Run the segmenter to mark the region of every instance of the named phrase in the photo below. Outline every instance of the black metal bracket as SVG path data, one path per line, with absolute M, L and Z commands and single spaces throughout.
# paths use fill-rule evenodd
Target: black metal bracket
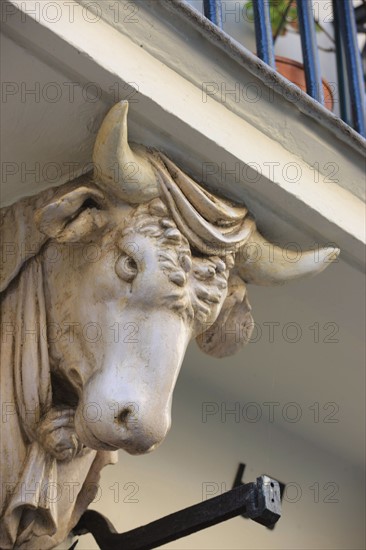
M 246 463 L 239 463 L 239 464 L 234 480 L 232 488 L 233 487 L 234 488 L 244 484 L 243 481 L 244 472 L 246 467 Z M 280 497 L 280 501 L 282 504 L 282 501 L 284 493 L 286 486 L 286 484 L 280 481 L 277 481 L 279 487 Z M 273 530 L 275 527 L 275 523 L 271 524 L 273 525 L 266 525 L 267 529 Z M 244 514 L 242 514 L 242 517 L 248 519 L 248 517 Z
M 143 526 L 124 533 L 118 534 L 107 518 L 95 511 L 87 510 L 83 515 L 73 531 L 74 536 L 91 533 L 97 542 L 101 550 L 149 550 L 240 515 L 251 519 L 267 527 L 273 526 L 281 516 L 281 507 L 280 486 L 276 481 L 263 474 L 254 482 L 240 485 L 220 495 L 174 513 Z

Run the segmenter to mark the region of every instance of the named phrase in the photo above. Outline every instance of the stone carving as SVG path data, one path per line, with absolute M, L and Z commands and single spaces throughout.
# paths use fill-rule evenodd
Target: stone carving
M 149 452 L 160 444 L 169 430 L 172 393 L 188 343 L 194 337 L 205 352 L 220 357 L 236 352 L 250 337 L 253 324 L 245 283 L 269 285 L 321 272 L 339 253 L 332 248 L 321 250 L 315 259 L 312 251 L 304 253 L 297 262 L 286 262 L 280 248 L 268 246 L 245 207 L 234 205 L 204 190 L 163 154 L 139 145 L 127 144 L 127 102 L 121 102 L 109 112 L 99 132 L 94 151 L 95 173 L 23 200 L 1 211 L 2 241 L 1 288 L 1 355 L 2 443 L 1 465 L 2 483 L 0 548 L 51 549 L 64 540 L 93 498 L 102 466 L 115 461 L 117 448 L 133 454 Z M 243 337 L 239 343 L 232 334 L 222 340 L 219 327 L 239 324 Z

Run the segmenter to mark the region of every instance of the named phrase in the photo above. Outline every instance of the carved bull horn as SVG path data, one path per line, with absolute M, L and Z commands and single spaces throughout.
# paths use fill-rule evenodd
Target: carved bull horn
M 135 204 L 146 202 L 158 196 L 158 185 L 154 171 L 146 156 L 146 149 L 141 146 L 135 145 L 130 146 L 128 142 L 127 120 L 128 108 L 128 101 L 121 101 L 110 110 L 103 122 L 97 136 L 93 155 L 93 159 L 97 181 L 101 182 L 110 188 L 114 188 L 122 199 L 129 203 Z
M 333 261 L 338 257 L 340 250 L 334 247 L 329 247 L 307 251 L 283 249 L 270 243 L 256 230 L 245 244 L 239 251 L 237 255 L 237 270 L 242 279 L 248 283 L 264 286 L 268 286 L 282 284 L 288 281 L 314 275 L 321 272 Z

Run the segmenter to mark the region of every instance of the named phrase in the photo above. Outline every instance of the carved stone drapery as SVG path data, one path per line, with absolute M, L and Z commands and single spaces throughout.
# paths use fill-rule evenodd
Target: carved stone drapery
M 2 428 L 2 462 L 3 490 L 1 502 L 0 541 L 1 548 L 52 548 L 64 539 L 93 498 L 100 469 L 114 460 L 119 447 L 133 454 L 145 453 L 160 445 L 169 429 L 172 393 L 188 343 L 194 337 L 203 351 L 219 357 L 234 353 L 249 340 L 253 324 L 246 283 L 272 285 L 321 272 L 337 255 L 339 250 L 323 249 L 315 256 L 310 250 L 294 260 L 262 237 L 247 209 L 211 194 L 185 174 L 163 154 L 140 145 L 129 145 L 127 137 L 127 102 L 121 102 L 110 111 L 100 129 L 94 151 L 95 172 L 54 190 L 49 190 L 1 211 L 2 235 L 1 293 L 2 311 L 1 390 L 7 418 Z M 227 338 L 221 340 L 221 327 L 240 326 L 241 340 L 237 341 L 235 331 L 226 330 Z M 60 499 L 51 492 L 61 487 Z M 111 326 L 122 328 L 125 332 L 111 331 Z

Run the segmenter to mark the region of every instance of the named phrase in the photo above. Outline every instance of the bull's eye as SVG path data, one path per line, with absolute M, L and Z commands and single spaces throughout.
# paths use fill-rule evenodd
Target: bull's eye
M 131 282 L 136 276 L 138 272 L 138 268 L 136 263 L 134 259 L 130 256 L 123 254 L 118 259 L 115 266 L 115 270 L 118 276 L 123 280 L 127 282 Z

